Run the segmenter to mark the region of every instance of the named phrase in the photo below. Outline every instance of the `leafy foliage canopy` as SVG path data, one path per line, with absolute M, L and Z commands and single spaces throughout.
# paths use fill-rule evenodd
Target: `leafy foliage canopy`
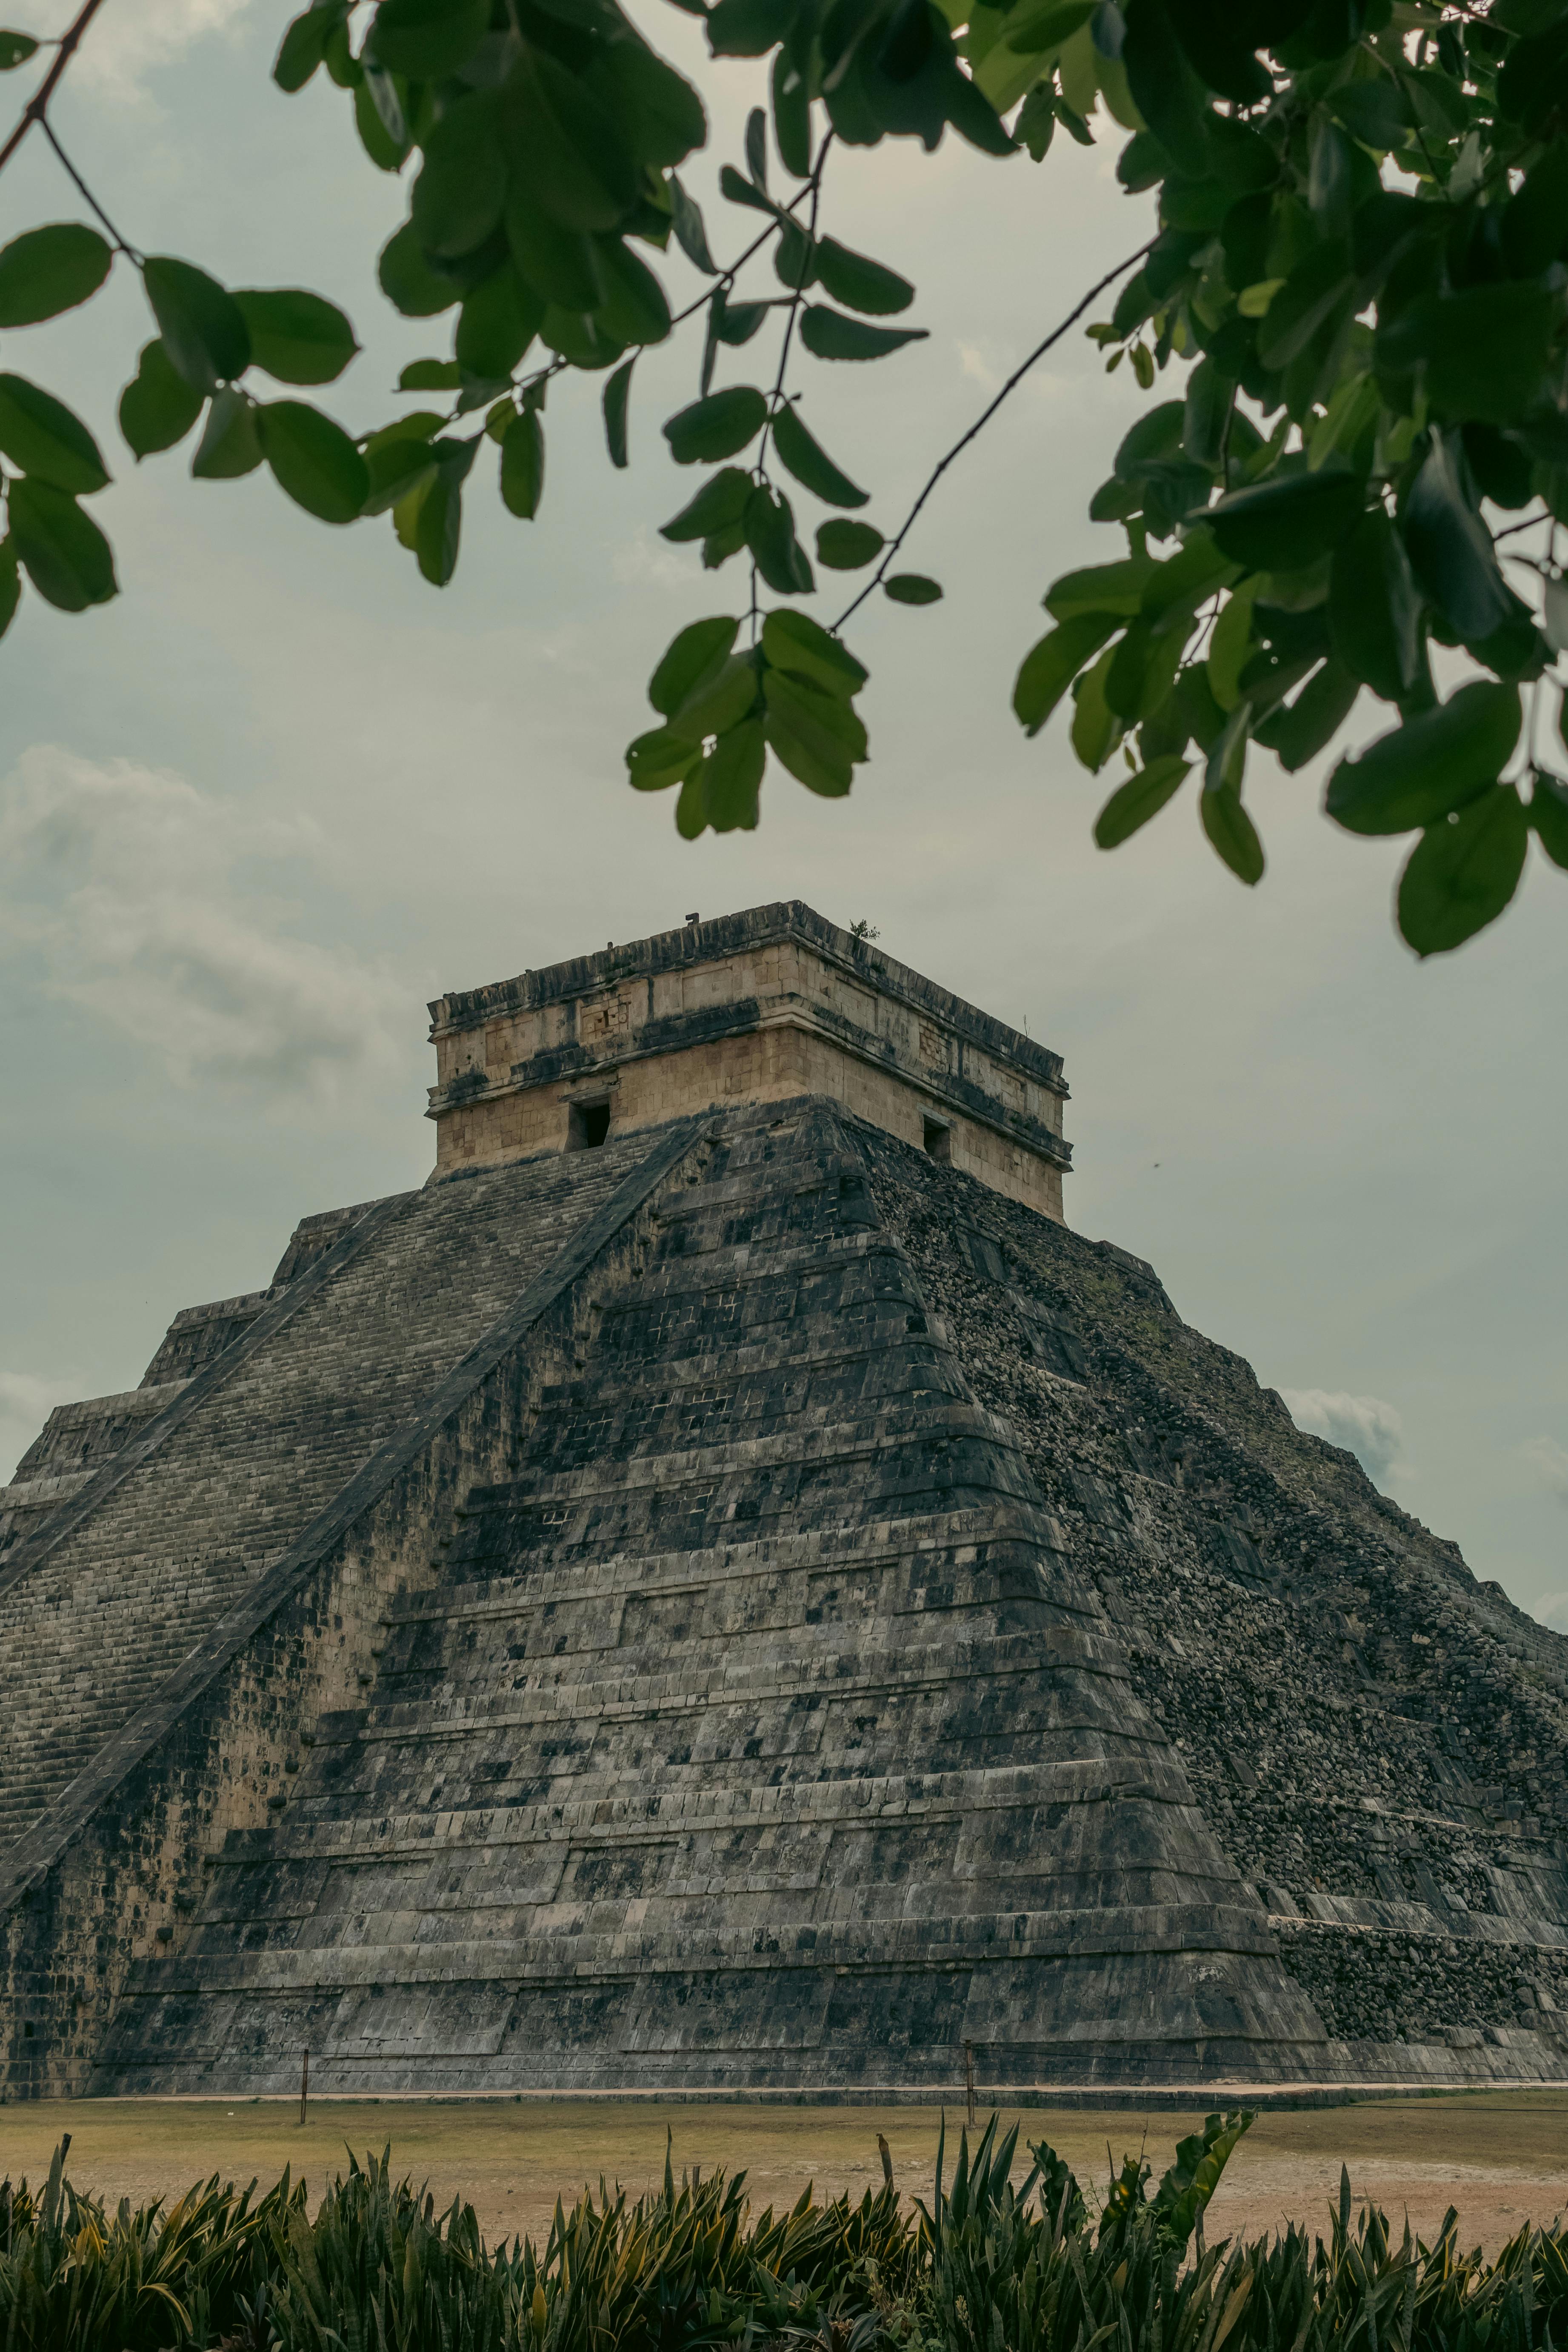
M 692 397 L 661 423 L 670 458 L 696 480 L 661 531 L 714 572 L 739 565 L 742 609 L 682 629 L 652 673 L 652 724 L 626 750 L 633 788 L 671 792 L 681 835 L 755 827 L 769 758 L 818 795 L 842 797 L 869 750 L 846 625 L 873 590 L 910 607 L 937 603 L 942 585 L 901 565 L 904 543 L 934 486 L 973 434 L 943 457 L 900 528 L 869 518 L 865 459 L 834 451 L 833 370 L 891 359 L 921 338 L 910 280 L 829 233 L 833 148 L 956 136 L 1016 172 L 1060 139 L 1120 141 L 1118 175 L 1150 231 L 1086 331 L 1152 395 L 1089 506 L 1125 551 L 1055 581 L 1044 597 L 1050 626 L 1020 662 L 1013 708 L 1031 736 L 1066 705 L 1074 752 L 1090 771 L 1125 766 L 1095 825 L 1108 849 L 1147 824 L 1193 778 L 1204 833 L 1231 871 L 1254 885 L 1266 861 L 1245 792 L 1258 751 L 1295 772 L 1325 751 L 1370 694 L 1392 723 L 1331 773 L 1327 814 L 1352 833 L 1416 835 L 1397 894 L 1399 928 L 1421 955 L 1455 947 L 1500 913 L 1516 890 L 1532 834 L 1550 861 L 1568 866 L 1568 790 L 1546 741 L 1568 612 L 1557 531 L 1568 513 L 1568 0 L 684 0 L 716 57 L 754 58 L 767 90 L 719 185 L 746 239 L 730 262 L 680 174 L 708 136 L 700 98 L 611 0 L 318 0 L 287 27 L 273 73 L 285 92 L 330 77 L 372 164 L 407 179 L 409 215 L 379 257 L 381 289 L 404 316 L 450 322 L 445 350 L 405 369 L 400 389 L 426 402 L 357 436 L 299 393 L 336 381 L 359 348 L 343 313 L 308 289 L 228 289 L 189 259 L 141 254 L 113 229 L 47 124 L 47 98 L 99 0 L 89 0 L 0 160 L 39 121 L 98 217 L 28 228 L 0 250 L 0 328 L 21 331 L 93 298 L 118 262 L 140 271 L 153 330 L 120 398 L 120 431 L 138 460 L 190 442 L 195 476 L 225 480 L 267 467 L 288 498 L 335 526 L 379 515 L 432 586 L 451 581 L 480 457 L 510 515 L 532 520 L 546 491 L 545 403 L 557 379 L 598 376 L 608 462 L 627 465 L 640 354 L 686 325 L 694 335 Z M 116 594 L 114 556 L 89 506 L 110 470 L 87 426 L 41 385 L 0 372 L 0 633 L 28 588 L 70 613 Z M 863 575 L 842 612 L 818 621 L 804 608 L 842 572 Z M 675 248 L 701 283 L 676 310 L 658 262 Z M 0 70 L 44 54 L 30 34 L 5 32 Z

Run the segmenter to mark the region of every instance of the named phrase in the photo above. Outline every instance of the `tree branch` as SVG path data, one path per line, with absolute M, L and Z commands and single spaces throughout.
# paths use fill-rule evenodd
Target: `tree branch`
M 943 474 L 984 427 L 1016 386 L 1045 353 L 1060 339 L 1100 294 L 1121 278 L 1149 252 L 1154 240 L 1151 239 L 1100 279 L 1016 369 L 981 415 L 937 464 L 915 500 L 898 534 L 887 547 L 873 575 L 831 627 L 836 635 L 880 583 Z
M 116 247 L 126 254 L 132 262 L 140 266 L 142 257 L 122 236 L 93 194 L 66 152 L 50 122 L 42 115 L 39 119 L 40 128 L 60 163 L 90 209 L 106 230 Z
M 77 48 L 103 0 L 84 0 L 84 5 L 61 40 L 55 59 L 37 91 L 24 109 L 21 117 L 0 152 L 0 170 L 10 161 L 34 123 L 42 123 L 50 100 Z

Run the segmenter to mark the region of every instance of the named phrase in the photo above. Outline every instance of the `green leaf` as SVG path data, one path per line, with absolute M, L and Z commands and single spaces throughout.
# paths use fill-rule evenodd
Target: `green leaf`
M 1043 161 L 1051 144 L 1058 121 L 1051 84 L 1041 82 L 1028 93 L 1016 121 L 1015 135 L 1037 163 Z
M 612 465 L 623 470 L 629 463 L 627 429 L 629 394 L 635 360 L 628 360 L 607 380 L 603 395 L 603 412 L 607 445 Z
M 438 464 L 426 435 L 440 428 L 439 417 L 404 420 L 405 425 L 416 427 L 412 432 L 396 425 L 374 436 L 365 445 L 364 453 L 371 488 L 362 513 L 371 518 L 395 508 L 435 477 Z
M 1210 638 L 1206 667 L 1210 688 L 1218 706 L 1228 713 L 1241 698 L 1240 686 L 1241 673 L 1253 648 L 1253 607 L 1259 582 L 1256 576 L 1238 584 L 1223 605 Z M 1173 660 L 1172 676 L 1177 663 Z
M 544 444 L 542 422 L 536 412 L 524 409 L 508 428 L 501 446 L 500 486 L 503 503 L 515 517 L 531 520 L 535 518 L 542 490 L 544 467 Z
M 707 826 L 705 794 L 703 790 L 700 761 L 697 761 L 687 774 L 677 801 L 675 814 L 676 828 L 680 837 L 687 840 L 696 839 Z
M 1212 152 L 1208 132 L 1210 112 L 1207 94 L 1180 46 L 1165 8 L 1146 5 L 1132 12 L 1128 22 L 1121 59 L 1132 99 L 1149 127 L 1183 173 L 1200 176 L 1211 168 Z
M 675 544 L 706 538 L 742 522 L 752 485 L 751 476 L 742 468 L 727 467 L 708 479 L 686 508 L 660 529 L 660 535 Z
M 203 270 L 181 259 L 149 256 L 142 268 L 143 283 L 170 363 L 190 387 L 206 396 L 244 372 L 251 358 L 249 334 L 243 313 L 234 297 Z
M 736 454 L 757 436 L 767 417 L 767 404 L 763 393 L 752 386 L 735 386 L 715 393 L 686 407 L 667 420 L 662 428 L 677 463 L 685 464 L 718 460 Z
M 873 561 L 884 544 L 883 533 L 868 523 L 854 521 L 845 518 L 834 518 L 819 526 L 816 536 L 817 559 L 829 569 L 856 570 Z
M 1530 824 L 1513 784 L 1497 786 L 1454 816 L 1428 826 L 1414 849 L 1399 880 L 1396 902 L 1399 931 L 1420 958 L 1454 950 L 1498 917 L 1511 900 L 1523 870 Z
M 720 0 L 707 14 L 707 33 L 713 56 L 763 56 L 788 35 L 795 18 L 790 0 Z
M 764 618 L 761 642 L 765 659 L 773 667 L 848 701 L 866 682 L 868 673 L 837 637 L 799 610 L 775 609 Z
M 1059 48 L 1093 17 L 1097 0 L 1046 0 L 1042 6 L 1009 11 L 1003 30 L 1004 44 L 1016 54 L 1037 55 Z
M 1182 2138 L 1177 2144 L 1174 2161 L 1163 2177 L 1151 2203 L 1160 2221 L 1163 2237 L 1184 2254 L 1198 2219 L 1215 2194 L 1229 2158 L 1252 2124 L 1254 2116 L 1246 2110 L 1209 2116 L 1202 2130 Z
M 697 774 L 703 761 L 701 751 L 686 736 L 674 734 L 668 727 L 660 727 L 637 737 L 627 748 L 626 755 L 631 786 L 638 791 L 661 791 Z
M 762 108 L 753 108 L 748 114 L 743 142 L 749 173 L 753 184 L 765 194 L 767 183 L 766 117 Z
M 1205 789 L 1200 793 L 1200 813 L 1204 831 L 1221 859 L 1239 879 L 1254 887 L 1265 871 L 1265 855 L 1257 832 L 1236 791 Z
M 1568 240 L 1568 146 L 1559 142 L 1532 164 L 1521 186 L 1503 207 L 1500 234 L 1510 275 L 1517 278 L 1534 278 L 1560 257 Z
M 462 97 L 446 109 L 424 142 L 423 163 L 411 191 L 411 217 L 421 246 L 428 257 L 458 258 L 479 248 L 500 223 L 507 198 L 508 176 L 500 93 L 482 89 Z
M 731 654 L 721 664 L 701 673 L 668 717 L 669 732 L 684 737 L 695 749 L 709 738 L 721 734 L 752 714 L 757 700 L 759 672 L 755 653 Z
M 1176 554 L 1151 566 L 1146 573 L 1138 608 L 1145 619 L 1154 623 L 1173 621 L 1182 614 L 1192 614 L 1212 594 L 1230 584 L 1241 568 L 1226 555 L 1208 530 L 1195 527 L 1189 530 L 1184 543 Z
M 1093 835 L 1099 847 L 1108 850 L 1120 845 L 1153 817 L 1172 799 L 1190 770 L 1190 762 L 1173 752 L 1152 760 L 1111 794 L 1097 817 Z
M 847 248 L 829 236 L 817 241 L 815 275 L 832 299 L 851 310 L 879 316 L 907 310 L 916 292 L 913 284 L 880 264 Z
M 796 537 L 790 501 L 770 483 L 755 485 L 748 498 L 743 518 L 746 544 L 765 583 L 778 594 L 812 593 L 815 582 L 810 564 Z
M 525 192 L 514 189 L 508 197 L 504 214 L 506 231 L 512 256 L 524 279 L 552 301 L 571 310 L 595 311 L 605 299 L 605 282 L 598 247 L 593 237 L 563 226 L 531 201 Z
M 395 79 L 370 58 L 363 64 L 353 59 L 354 123 L 363 149 L 378 169 L 392 174 L 399 172 L 408 157 L 412 143 L 404 126 L 401 136 L 395 136 L 389 125 L 389 116 L 402 126 L 402 114 L 395 99 Z M 330 42 L 327 54 L 328 71 L 332 71 L 335 44 Z
M 244 477 L 262 464 L 263 453 L 257 427 L 255 404 L 238 388 L 227 385 L 214 395 L 202 437 L 193 458 L 191 471 L 195 478 L 226 479 Z
M 121 432 L 137 459 L 176 445 L 189 431 L 203 409 L 203 398 L 174 371 L 161 339 L 154 339 L 142 347 L 136 374 L 121 392 L 118 411 Z
M 730 658 L 740 625 L 737 618 L 716 616 L 691 623 L 678 634 L 653 673 L 647 687 L 648 702 L 666 719 L 669 719 L 698 688 L 716 677 Z
M 1413 689 L 1423 671 L 1421 604 L 1404 542 L 1386 513 L 1380 507 L 1363 514 L 1333 555 L 1328 617 L 1336 652 L 1353 675 L 1386 700 L 1398 703 Z
M 773 441 L 781 461 L 800 482 L 826 503 L 854 509 L 868 503 L 868 494 L 858 488 L 830 460 L 801 420 L 796 407 L 788 404 L 778 410 L 773 419 Z
M 16 615 L 20 602 L 21 589 L 19 568 L 16 548 L 9 537 L 0 540 L 0 638 L 4 637 Z
M 765 730 L 763 719 L 752 716 L 719 737 L 701 771 L 702 793 L 709 822 L 717 833 L 755 829 L 759 819 L 759 794 L 765 764 Z
M 1101 565 L 1084 568 L 1061 576 L 1046 593 L 1045 607 L 1058 621 L 1086 613 L 1130 616 L 1141 611 L 1145 590 L 1153 575 L 1154 566 L 1147 556 L 1142 554 Z
M 929 331 L 876 328 L 822 305 L 806 304 L 801 316 L 800 335 L 805 346 L 815 356 L 825 360 L 866 361 L 882 357 L 914 341 L 925 339 Z
M 1362 485 L 1354 476 L 1326 471 L 1265 481 L 1230 493 L 1205 510 L 1203 519 L 1223 554 L 1246 567 L 1274 572 L 1291 572 L 1330 552 L 1352 526 L 1364 503 Z
M 315 385 L 332 381 L 345 369 L 359 349 L 351 322 L 336 306 L 317 294 L 301 289 L 245 290 L 234 296 L 249 336 L 251 362 L 279 381 L 298 385 Z
M 448 583 L 457 567 L 460 538 L 462 488 L 479 446 L 476 441 L 464 444 L 436 444 L 439 461 L 435 478 L 420 494 L 415 526 L 415 546 L 420 573 L 429 583 L 440 587 Z
M 110 477 L 93 436 L 71 410 L 29 381 L 10 373 L 0 373 L 0 451 L 27 474 L 73 495 L 89 495 L 107 486 Z
M 625 345 L 604 330 L 599 317 L 571 310 L 553 303 L 547 307 L 541 332 L 543 342 L 571 364 L 589 373 L 616 366 L 625 355 Z
M 775 141 L 785 169 L 797 178 L 804 179 L 810 175 L 812 149 L 810 98 L 806 81 L 782 47 L 774 59 L 769 79 Z
M 893 601 L 910 605 L 926 605 L 941 600 L 943 593 L 941 584 L 927 576 L 910 573 L 900 573 L 888 576 L 881 583 L 883 593 Z
M 1258 343 L 1259 360 L 1266 370 L 1282 370 L 1307 350 L 1312 340 L 1339 310 L 1352 317 L 1358 305 L 1358 281 L 1350 268 L 1346 249 L 1336 241 L 1328 241 L 1312 252 L 1292 272 L 1259 322 Z
M 11 543 L 36 590 L 50 604 L 69 613 L 110 600 L 117 591 L 112 552 L 106 537 L 69 494 L 45 481 L 26 477 L 10 482 L 7 499 Z
M 1254 740 L 1274 752 L 1288 772 L 1296 772 L 1325 748 L 1349 714 L 1360 692 L 1360 681 L 1337 656 L 1325 662 L 1312 676 L 1293 704 L 1275 709 L 1254 730 Z
M 730 164 L 721 167 L 720 178 L 721 194 L 727 199 L 747 208 L 762 212 L 782 223 L 791 216 L 763 191 L 746 179 Z
M 1069 733 L 1074 752 L 1083 765 L 1098 772 L 1121 740 L 1123 727 L 1107 701 L 1105 688 L 1113 653 L 1107 651 L 1073 686 L 1074 709 Z
M 808 788 L 825 797 L 840 797 L 850 792 L 854 764 L 868 755 L 865 730 L 847 701 L 770 667 L 763 678 L 766 741 L 785 768 Z
M 489 382 L 503 382 L 510 378 L 540 329 L 545 308 L 543 298 L 523 281 L 508 257 L 495 272 L 469 292 L 463 301 L 455 335 L 455 355 L 462 375 Z
M 618 238 L 600 239 L 598 252 L 606 289 L 598 320 L 601 329 L 623 344 L 648 345 L 662 341 L 670 332 L 671 316 L 663 287 L 655 273 Z
M 349 436 L 334 421 L 308 404 L 284 400 L 259 406 L 256 423 L 267 461 L 281 489 L 309 512 L 330 524 L 344 524 L 358 518 L 370 493 L 370 479 L 364 458 Z
M 461 385 L 461 372 L 457 362 L 425 359 L 407 363 L 399 374 L 397 389 L 401 391 L 426 391 L 456 390 Z
M 1401 522 L 1415 576 L 1465 645 L 1477 651 L 1510 626 L 1525 609 L 1502 579 L 1489 529 L 1479 514 L 1457 435 L 1433 433 L 1430 449 L 1407 493 Z
M 1170 691 L 1193 626 L 1191 616 L 1183 615 L 1175 623 L 1158 628 L 1141 618 L 1133 621 L 1115 649 L 1106 677 L 1105 695 L 1108 707 L 1130 726 L 1150 718 L 1163 704 Z
M 50 319 L 89 299 L 105 281 L 113 262 L 113 250 L 97 231 L 82 224 L 61 223 L 26 231 L 0 249 L 0 328 L 16 328 Z
M 592 71 L 595 90 L 605 100 L 635 163 L 658 173 L 676 165 L 706 142 L 707 121 L 701 100 L 689 81 L 639 39 L 620 39 L 603 50 Z
M 615 230 L 630 211 L 637 195 L 637 166 L 614 120 L 582 80 L 551 53 L 529 43 L 508 78 L 503 93 L 509 160 L 514 175 L 536 205 L 566 227 L 586 232 Z
M 451 307 L 458 298 L 459 289 L 452 280 L 429 267 L 412 219 L 404 223 L 382 249 L 377 267 L 378 281 L 384 292 L 402 315 L 415 318 L 433 317 Z
M 1531 824 L 1548 857 L 1560 867 L 1568 868 L 1568 787 L 1559 779 L 1537 770 L 1534 778 L 1529 813 Z
M 23 32 L 7 28 L 0 30 L 0 72 L 13 70 L 25 63 L 37 53 L 39 44 L 36 38 Z
M 1121 625 L 1117 615 L 1102 610 L 1076 614 L 1037 642 L 1021 666 L 1013 694 L 1013 709 L 1031 738 L 1040 730 L 1079 672 Z
M 367 46 L 383 68 L 416 79 L 431 79 L 451 75 L 466 62 L 489 26 L 489 0 L 382 0 L 373 21 Z
M 322 62 L 328 39 L 347 19 L 347 0 L 321 0 L 321 4 L 308 8 L 291 21 L 285 32 L 272 68 L 272 79 L 283 91 L 292 94 L 306 85 Z
M 673 173 L 668 183 L 672 203 L 672 226 L 676 238 L 687 258 L 705 275 L 715 276 L 719 273 L 710 255 L 700 209 Z
M 1223 726 L 1207 749 L 1204 783 L 1205 793 L 1230 794 L 1239 799 L 1244 779 L 1247 746 L 1251 734 L 1253 713 L 1250 702 L 1242 702 L 1226 715 Z
M 1363 835 L 1391 835 L 1429 825 L 1486 793 L 1495 782 L 1519 739 L 1521 708 L 1518 688 L 1510 684 L 1475 680 L 1461 688 L 1447 701 L 1378 739 L 1359 759 L 1342 759 L 1331 780 L 1325 803 L 1328 814 L 1348 830 Z
M 1504 424 L 1514 423 L 1535 403 L 1544 383 L 1553 333 L 1562 318 L 1560 298 L 1537 281 L 1479 285 L 1451 295 L 1422 295 L 1379 326 L 1373 355 L 1380 378 L 1407 376 L 1419 367 L 1429 404 L 1440 415 Z

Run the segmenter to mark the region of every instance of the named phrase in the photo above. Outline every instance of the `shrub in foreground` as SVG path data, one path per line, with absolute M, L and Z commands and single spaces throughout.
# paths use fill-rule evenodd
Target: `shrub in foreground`
M 389 2156 L 348 2163 L 310 2216 L 305 2186 L 288 2174 L 261 2198 L 211 2179 L 172 2205 L 107 2210 L 65 2178 L 63 2143 L 40 2191 L 0 2182 L 0 2352 L 1568 2352 L 1568 2231 L 1523 2229 L 1491 2263 L 1461 2250 L 1452 2209 L 1430 2246 L 1368 2207 L 1353 2219 L 1347 2174 L 1325 2240 L 1291 2228 L 1268 2239 L 1205 2243 L 1204 2212 L 1250 2116 L 1210 2116 L 1156 2186 L 1141 2158 L 1127 2158 L 1100 2196 L 1087 2198 L 1067 2165 L 1045 2142 L 1030 2145 L 1027 2174 L 1014 2180 L 1017 2135 L 993 2117 L 973 2147 L 963 2132 L 950 2178 L 943 2131 L 931 2200 L 906 2211 L 895 2188 L 817 2203 L 809 2187 L 790 2211 L 753 2213 L 742 2175 L 674 2174 L 634 2202 L 604 2182 L 555 2211 L 542 2246 L 527 2238 L 487 2248 L 472 2207 L 456 2200 L 447 2211 L 390 2171 Z

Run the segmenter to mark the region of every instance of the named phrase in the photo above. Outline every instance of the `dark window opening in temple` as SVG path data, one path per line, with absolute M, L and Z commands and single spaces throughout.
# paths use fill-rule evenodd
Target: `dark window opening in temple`
M 927 1118 L 923 1122 L 923 1147 L 928 1155 L 937 1161 L 948 1164 L 951 1160 L 952 1129 L 945 1123 Z
M 569 1108 L 569 1120 L 566 1150 L 572 1151 L 598 1148 L 605 1142 L 610 1120 L 610 1106 L 608 1101 L 588 1104 L 572 1104 Z

